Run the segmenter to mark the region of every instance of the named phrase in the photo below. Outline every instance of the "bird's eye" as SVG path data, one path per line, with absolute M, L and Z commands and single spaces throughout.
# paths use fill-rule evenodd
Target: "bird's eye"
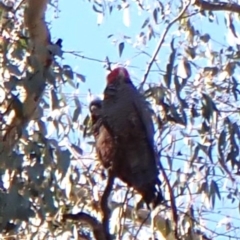
M 97 107 L 95 106 L 91 106 L 90 111 L 91 112 L 93 112 L 97 110 Z

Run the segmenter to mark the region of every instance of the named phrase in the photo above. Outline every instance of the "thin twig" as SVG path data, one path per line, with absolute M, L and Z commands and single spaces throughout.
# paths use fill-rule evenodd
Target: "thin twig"
M 172 188 L 168 179 L 168 177 L 162 165 L 161 161 L 159 161 L 159 165 L 162 173 L 163 175 L 164 181 L 165 181 L 168 188 L 169 193 L 170 197 L 170 202 L 172 214 L 173 220 L 175 226 L 174 227 L 174 231 L 175 239 L 180 240 L 180 238 L 178 234 L 178 221 L 177 208 L 175 203 L 175 199 Z
M 118 64 L 115 62 L 110 62 L 110 61 L 108 62 L 105 60 L 98 59 L 90 57 L 85 56 L 74 51 L 62 51 L 65 53 L 71 54 L 77 57 L 81 57 L 80 58 L 88 60 L 97 62 L 101 63 L 105 63 L 106 65 L 106 63 L 111 65 L 112 64 Z
M 107 58 L 104 60 L 91 57 L 86 56 L 79 53 L 80 52 L 72 51 L 63 51 L 63 53 L 70 54 L 71 54 L 77 57 L 87 60 L 100 63 L 106 64 L 107 66 L 111 65 L 115 65 L 119 64 L 118 62 L 108 61 L 108 58 Z M 133 68 L 138 69 L 138 66 L 130 65 L 128 65 L 128 68 Z
M 107 55 L 106 60 L 106 68 L 108 71 L 112 71 L 111 64 L 110 60 L 109 59 Z
M 26 1 L 27 0 L 22 0 L 17 6 L 14 10 L 13 12 L 16 13 L 20 8 Z
M 136 240 L 137 240 L 137 237 L 139 233 L 143 226 L 146 222 L 150 216 L 151 214 L 151 212 L 149 212 L 147 216 L 142 222 L 139 227 L 133 239 Z
M 182 10 L 179 15 L 170 22 L 166 28 L 163 34 L 159 40 L 159 41 L 155 50 L 149 63 L 147 66 L 145 73 L 141 82 L 140 89 L 142 88 L 146 81 L 149 73 L 154 62 L 161 48 L 166 36 L 172 25 L 180 19 L 183 15 L 187 9 L 190 4 L 190 0 Z
M 111 240 L 111 236 L 109 232 L 109 224 L 110 214 L 111 214 L 110 210 L 108 206 L 108 199 L 113 187 L 114 179 L 114 177 L 110 170 L 109 172 L 108 179 L 106 188 L 105 189 L 101 199 L 101 208 L 103 215 L 103 230 L 107 240 Z
M 119 212 L 119 219 L 120 225 L 118 233 L 118 238 L 116 239 L 121 239 L 121 236 L 123 232 L 125 223 L 125 219 L 126 219 L 124 215 L 125 213 L 125 208 L 124 210 L 125 205 L 127 202 L 127 196 L 129 192 L 129 188 L 128 188 L 125 194 L 124 200 Z M 123 217 L 124 217 L 123 222 L 123 223 L 121 222 Z

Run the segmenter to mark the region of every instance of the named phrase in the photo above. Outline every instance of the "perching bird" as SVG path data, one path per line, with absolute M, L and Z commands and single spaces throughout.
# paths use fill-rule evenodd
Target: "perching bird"
M 95 123 L 95 135 L 97 152 L 100 159 L 104 166 L 110 167 L 113 175 L 119 178 L 141 194 L 148 207 L 152 205 L 153 208 L 162 202 L 163 198 L 160 186 L 161 182 L 158 178 L 159 171 L 157 165 L 157 157 L 154 148 L 154 128 L 150 110 L 143 96 L 138 91 L 133 84 L 130 78 L 128 71 L 124 68 L 118 67 L 111 72 L 107 77 L 107 85 L 104 91 L 104 99 L 100 105 L 92 104 L 92 109 L 99 109 L 95 112 L 99 112 L 98 119 Z M 91 112 L 93 117 L 97 115 L 92 111 Z

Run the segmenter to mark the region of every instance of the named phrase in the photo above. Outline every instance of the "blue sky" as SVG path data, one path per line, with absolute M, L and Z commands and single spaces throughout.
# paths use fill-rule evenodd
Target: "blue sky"
M 92 3 L 87 1 L 73 0 L 69 1 L 63 0 L 59 0 L 59 13 L 48 12 L 47 18 L 51 23 L 50 29 L 53 41 L 59 38 L 63 38 L 63 50 L 68 51 L 81 51 L 81 55 L 92 58 L 104 60 L 107 55 L 112 62 L 124 62 L 130 59 L 130 66 L 135 66 L 129 68 L 130 72 L 135 83 L 139 83 L 146 67 L 146 63 L 150 58 L 146 55 L 142 55 L 132 58 L 137 54 L 138 50 L 133 48 L 130 44 L 126 43 L 121 59 L 119 56 L 117 45 L 110 44 L 112 39 L 106 37 L 111 34 L 116 34 L 118 40 L 121 42 L 124 35 L 131 37 L 135 40 L 136 35 L 140 33 L 141 27 L 147 16 L 146 12 L 139 15 L 135 3 L 130 11 L 130 27 L 126 27 L 123 22 L 123 12 L 115 9 L 111 15 L 108 14 L 101 25 L 97 26 L 97 15 L 92 8 Z M 89 87 L 93 94 L 101 94 L 105 85 L 105 77 L 106 73 L 102 63 L 74 57 L 70 54 L 64 54 L 62 64 L 67 64 L 71 66 L 73 70 L 86 76 L 86 83 L 80 83 L 80 99 L 85 102 Z M 193 18 L 201 34 L 209 33 L 213 38 L 212 44 L 214 49 L 218 51 L 223 47 L 222 43 L 226 42 L 226 30 L 222 13 L 217 13 L 218 24 L 211 23 L 205 18 L 198 16 Z M 159 54 L 159 62 L 163 71 L 169 56 L 169 45 L 165 43 Z M 158 38 L 157 36 L 144 49 L 150 54 L 154 51 Z M 159 76 L 155 73 L 150 75 L 148 81 L 153 82 L 158 82 Z M 177 35 L 177 28 L 173 27 L 167 39 L 171 39 L 172 35 Z M 209 65 L 208 58 L 204 61 L 196 60 L 195 63 L 202 65 Z M 214 221 L 219 221 L 223 216 L 218 214 L 212 217 Z M 236 209 L 228 210 L 231 215 L 235 215 Z M 159 34 L 164 30 L 164 26 L 160 25 Z M 72 88 L 66 88 L 66 92 L 72 93 Z M 179 162 L 174 168 L 181 166 Z M 225 239 L 223 236 L 216 239 Z M 225 210 L 223 215 L 227 215 Z M 215 225 L 213 222 L 213 229 Z
M 97 14 L 93 11 L 91 3 L 84 1 L 72 0 L 70 6 L 68 2 L 61 0 L 59 6 L 60 9 L 59 18 L 54 19 L 54 14 L 49 14 L 48 19 L 53 20 L 51 25 L 52 27 L 51 32 L 53 40 L 59 38 L 63 38 L 63 49 L 69 51 L 81 51 L 83 56 L 104 60 L 107 55 L 112 62 L 124 62 L 130 59 L 132 65 L 144 70 L 145 64 L 149 57 L 143 55 L 137 58 L 131 58 L 139 52 L 135 49 L 133 49 L 127 42 L 121 58 L 119 57 L 117 45 L 110 44 L 113 38 L 106 38 L 111 34 L 115 34 L 120 43 L 124 35 L 131 37 L 135 40 L 136 35 L 140 33 L 140 29 L 147 16 L 144 12 L 139 17 L 135 5 L 131 11 L 130 9 L 131 19 L 131 23 L 130 27 L 126 27 L 123 22 L 123 12 L 115 9 L 113 10 L 112 15 L 107 14 L 102 25 L 97 25 Z M 68 53 L 64 57 L 67 64 L 71 65 L 74 69 L 87 77 L 87 87 L 91 87 L 93 92 L 99 92 L 99 87 L 102 87 L 101 92 L 104 86 L 105 73 L 101 63 L 78 58 L 76 59 Z M 156 45 L 152 44 L 145 49 L 151 53 Z M 135 68 L 130 68 L 130 72 L 135 73 Z M 136 77 L 140 78 L 142 76 L 136 74 Z M 157 40 L 151 41 L 156 43 Z M 84 83 L 82 88 L 85 88 Z

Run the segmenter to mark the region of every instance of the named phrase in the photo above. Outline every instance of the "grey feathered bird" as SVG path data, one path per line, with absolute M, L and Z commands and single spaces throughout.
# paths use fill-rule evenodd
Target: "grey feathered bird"
M 113 70 L 107 77 L 107 85 L 104 91 L 104 100 L 96 105 L 96 102 L 89 107 L 93 117 L 95 115 L 91 108 L 96 110 L 98 107 L 99 113 L 95 119 L 95 131 L 96 147 L 99 158 L 105 167 L 110 167 L 113 175 L 119 178 L 140 193 L 147 205 L 152 204 L 154 207 L 163 201 L 163 197 L 160 187 L 161 182 L 158 178 L 159 170 L 156 163 L 157 158 L 154 146 L 154 128 L 150 110 L 144 97 L 138 91 L 133 84 L 131 80 L 128 71 L 124 68 L 120 67 Z

